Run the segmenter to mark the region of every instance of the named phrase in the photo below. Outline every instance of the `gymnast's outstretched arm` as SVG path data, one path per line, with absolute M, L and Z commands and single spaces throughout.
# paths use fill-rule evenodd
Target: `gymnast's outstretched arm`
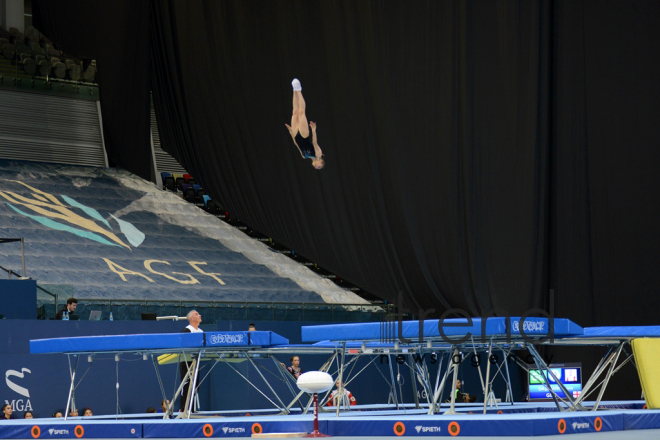
M 317 127 L 315 122 L 310 121 L 309 126 L 310 124 L 312 135 L 312 142 L 315 149 L 316 156 L 317 158 L 321 158 L 322 154 L 322 150 L 318 144 L 317 139 L 316 127 Z

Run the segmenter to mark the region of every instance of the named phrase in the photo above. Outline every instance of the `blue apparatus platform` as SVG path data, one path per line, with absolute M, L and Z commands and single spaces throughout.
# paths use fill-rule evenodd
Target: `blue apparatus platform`
M 360 437 L 365 436 L 390 437 L 439 437 L 443 436 L 522 437 L 604 432 L 620 432 L 622 439 L 629 430 L 660 429 L 660 410 L 626 409 L 607 409 L 589 413 L 579 412 L 564 413 L 552 411 L 552 406 L 532 404 L 515 404 L 520 413 L 506 413 L 476 414 L 479 408 L 468 405 L 462 406 L 459 413 L 451 416 L 418 414 L 411 414 L 411 410 L 387 411 L 355 410 L 335 417 L 334 413 L 323 413 L 319 415 L 319 428 L 322 433 L 334 436 Z M 0 439 L 61 438 L 189 438 L 250 437 L 255 434 L 296 433 L 311 432 L 313 428 L 313 415 L 220 417 L 216 415 L 202 418 L 169 420 L 150 418 L 146 414 L 129 416 L 123 420 L 112 420 L 101 418 L 47 419 L 15 420 L 0 422 Z M 614 406 L 636 408 L 644 407 L 640 400 L 627 402 L 602 402 L 603 407 Z M 476 410 L 474 415 L 469 413 L 470 407 Z
M 181 438 L 248 437 L 254 434 L 307 433 L 313 431 L 313 417 L 301 400 L 309 397 L 289 383 L 290 375 L 272 355 L 282 353 L 325 353 L 331 356 L 319 370 L 328 372 L 335 361 L 339 380 L 344 383 L 353 370 L 345 368 L 361 354 L 372 359 L 353 378 L 381 356 L 408 358 L 412 373 L 426 390 L 427 404 L 419 402 L 413 407 L 399 403 L 396 394 L 394 374 L 389 361 L 392 405 L 367 405 L 320 411 L 319 428 L 323 434 L 348 437 L 446 436 L 511 437 L 549 436 L 567 434 L 611 432 L 625 436 L 624 431 L 660 429 L 660 410 L 647 410 L 644 401 L 605 402 L 601 399 L 610 377 L 633 358 L 623 347 L 636 338 L 660 338 L 660 327 L 613 327 L 583 328 L 567 319 L 519 318 L 455 320 L 402 323 L 400 339 L 397 328 L 387 330 L 385 337 L 379 323 L 355 323 L 301 327 L 304 344 L 289 345 L 286 338 L 271 332 L 214 332 L 187 334 L 127 335 L 31 340 L 31 353 L 63 353 L 70 357 L 73 366 L 66 414 L 71 400 L 79 358 L 97 354 L 139 354 L 145 359 L 151 356 L 165 400 L 165 392 L 157 369 L 163 355 L 175 356 L 177 362 L 191 357 L 186 377 L 191 381 L 184 412 L 172 414 L 173 402 L 168 409 L 172 418 L 157 418 L 150 414 L 120 415 L 122 421 L 103 417 L 0 422 L 0 438 Z M 553 401 L 545 403 L 508 403 L 493 407 L 491 397 L 496 370 L 491 379 L 489 363 L 485 374 L 483 403 L 472 404 L 456 402 L 456 378 L 462 359 L 458 351 L 492 353 L 497 350 L 503 354 L 498 370 L 506 371 L 507 386 L 510 391 L 507 360 L 512 350 L 525 348 L 530 352 Z M 274 395 L 275 413 L 261 410 L 234 410 L 226 412 L 195 412 L 191 390 L 198 387 L 197 379 L 200 363 L 205 362 L 248 362 Z M 607 352 L 579 395 L 574 395 L 562 385 L 551 368 L 536 351 L 535 345 L 603 346 Z M 287 406 L 277 395 L 255 364 L 255 360 L 271 361 L 295 397 Z M 425 366 L 413 362 L 412 355 L 440 353 L 440 365 L 445 361 L 444 376 L 439 366 L 434 382 Z M 449 405 L 441 403 L 445 384 L 451 387 Z M 550 378 L 561 388 L 562 396 L 553 387 Z M 183 386 L 179 386 L 171 401 L 175 402 Z M 616 366 L 623 352 L 626 359 Z M 585 400 L 592 392 L 596 400 Z

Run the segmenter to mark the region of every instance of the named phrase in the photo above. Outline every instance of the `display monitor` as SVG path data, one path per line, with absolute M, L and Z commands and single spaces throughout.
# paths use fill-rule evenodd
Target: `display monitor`
M 529 400 L 539 401 L 544 400 L 552 400 L 552 395 L 547 387 L 549 387 L 561 398 L 566 398 L 565 394 L 553 376 L 546 371 L 538 369 L 535 365 L 529 365 L 528 382 Z M 582 391 L 581 363 L 565 363 L 563 364 L 550 364 L 549 367 L 556 377 L 572 395 L 573 399 L 579 397 Z

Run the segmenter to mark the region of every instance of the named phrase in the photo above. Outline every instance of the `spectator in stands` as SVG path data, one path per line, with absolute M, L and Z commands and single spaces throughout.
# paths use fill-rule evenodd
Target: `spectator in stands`
M 78 301 L 74 298 L 69 298 L 67 301 L 66 305 L 59 310 L 56 315 L 55 319 L 60 320 L 62 319 L 63 314 L 65 311 L 70 314 L 74 313 L 76 309 Z
M 333 390 L 326 405 L 330 407 L 340 405 L 338 406 L 347 405 L 354 406 L 358 404 L 352 393 L 342 386 L 342 392 L 340 397 L 339 390 L 339 379 L 335 383 L 337 389 Z
M 306 110 L 306 104 L 302 94 L 301 82 L 297 79 L 292 80 L 293 94 L 293 111 L 290 126 L 285 124 L 291 136 L 301 155 L 305 159 L 311 159 L 313 167 L 318 170 L 323 169 L 325 165 L 325 160 L 322 151 L 317 142 L 316 123 L 312 122 L 308 123 L 305 112 Z
M 256 327 L 254 323 L 250 323 L 249 326 L 248 331 L 256 331 Z
M 160 413 L 164 413 L 168 411 L 167 410 L 170 404 L 170 401 L 168 400 L 162 400 L 160 409 L 156 412 Z
M 184 361 L 185 362 L 180 362 L 180 367 L 181 381 L 185 381 L 180 400 L 180 409 L 183 413 L 184 409 L 189 390 L 190 382 L 186 377 L 189 367 L 188 363 Z M 190 324 L 181 331 L 184 333 L 204 332 L 199 327 L 202 321 L 201 315 L 195 310 L 191 310 L 186 316 Z M 194 399 L 194 395 L 190 397 Z
M 146 413 L 155 413 L 157 412 L 155 408 L 153 407 L 148 407 L 146 411 Z
M 23 418 L 26 419 L 33 419 L 34 417 L 32 412 L 31 411 L 27 411 L 23 414 Z
M 83 416 L 88 417 L 89 417 L 93 416 L 93 412 L 92 412 L 91 408 L 87 407 L 85 407 L 83 411 Z
M 60 410 L 58 410 L 54 412 L 52 416 L 54 418 L 62 418 L 63 416 L 63 412 Z
M 71 409 L 69 415 L 69 417 L 78 417 L 78 410 L 76 409 Z
M 303 372 L 302 368 L 300 368 L 300 361 L 299 356 L 294 355 L 290 358 L 291 366 L 286 368 L 293 377 L 297 380 L 300 375 L 304 373 Z
M 9 420 L 15 418 L 11 415 L 13 414 L 13 409 L 11 405 L 12 404 L 7 403 L 2 407 L 3 417 L 4 415 L 4 420 Z

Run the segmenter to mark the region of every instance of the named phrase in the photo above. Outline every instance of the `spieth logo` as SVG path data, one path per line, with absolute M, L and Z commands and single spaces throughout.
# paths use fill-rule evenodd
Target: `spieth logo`
M 242 334 L 235 335 L 225 334 L 215 334 L 210 337 L 210 342 L 212 345 L 221 344 L 238 344 L 243 343 L 244 335 Z
M 523 326 L 523 331 L 527 332 L 533 331 L 544 332 L 545 322 L 541 321 L 535 321 L 525 320 Z M 512 320 L 512 329 L 515 333 L 520 331 L 519 326 L 519 320 Z
M 441 428 L 436 426 L 427 427 L 419 425 L 414 427 L 418 434 L 419 433 L 421 432 L 426 433 L 437 433 L 441 431 Z
M 52 429 L 52 428 L 48 430 L 48 431 L 50 435 L 69 435 L 69 431 L 64 429 L 56 430 L 58 429 Z
M 234 428 L 224 427 L 222 429 L 224 434 L 231 433 L 229 434 L 238 433 L 245 433 L 245 429 L 241 427 Z
M 588 423 L 581 423 L 573 422 L 572 426 L 574 430 L 579 429 L 586 429 L 590 427 L 590 424 Z

